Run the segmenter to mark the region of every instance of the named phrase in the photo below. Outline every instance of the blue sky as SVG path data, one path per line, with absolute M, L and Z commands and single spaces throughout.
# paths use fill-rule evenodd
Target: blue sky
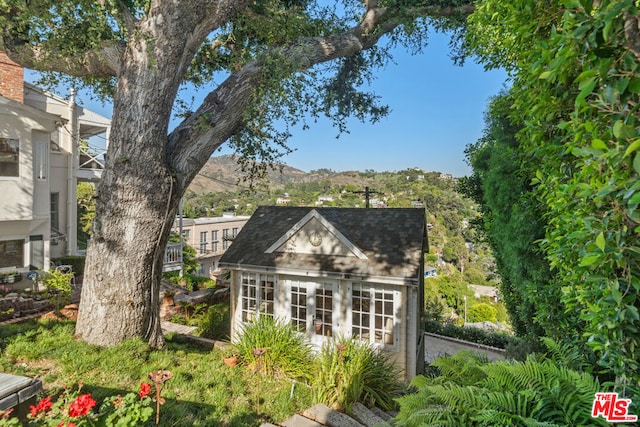
M 372 88 L 391 109 L 390 115 L 376 124 L 364 124 L 356 120 L 350 120 L 349 133 L 335 138 L 338 133 L 326 120 L 314 125 L 307 131 L 295 131 L 289 145 L 297 151 L 285 157 L 284 162 L 291 166 L 307 171 L 324 167 L 339 171 L 372 169 L 378 171 L 394 171 L 415 167 L 430 171 L 446 172 L 458 176 L 468 175 L 470 171 L 464 160 L 464 150 L 467 144 L 476 141 L 482 134 L 484 126 L 484 112 L 488 101 L 504 87 L 507 75 L 503 70 L 486 71 L 470 58 L 463 67 L 455 66 L 449 56 L 448 37 L 442 34 L 431 34 L 429 44 L 420 55 L 412 56 L 398 48 L 394 53 L 395 61 L 381 70 L 377 78 L 372 84 Z
M 455 66 L 449 57 L 448 36 L 441 34 L 430 34 L 429 44 L 421 54 L 413 56 L 399 48 L 394 51 L 394 62 L 379 70 L 377 79 L 373 81 L 371 88 L 391 110 L 388 116 L 376 124 L 364 123 L 354 120 L 349 121 L 349 134 L 343 134 L 337 139 L 338 130 L 332 127 L 328 120 L 321 120 L 308 130 L 294 129 L 288 145 L 295 151 L 282 159 L 284 163 L 307 172 L 314 169 L 327 168 L 337 171 L 372 169 L 378 171 L 396 171 L 416 166 L 427 171 L 447 172 L 457 176 L 469 175 L 470 170 L 464 161 L 464 149 L 467 144 L 475 141 L 481 136 L 484 125 L 484 113 L 488 100 L 499 92 L 506 82 L 506 73 L 500 70 L 486 71 L 470 57 L 463 67 Z M 102 104 L 80 94 L 77 103 L 111 118 L 111 106 Z M 182 97 L 202 99 L 205 93 L 193 94 L 182 91 Z M 26 73 L 27 80 L 34 81 L 34 73 Z M 65 98 L 69 94 L 58 93 Z

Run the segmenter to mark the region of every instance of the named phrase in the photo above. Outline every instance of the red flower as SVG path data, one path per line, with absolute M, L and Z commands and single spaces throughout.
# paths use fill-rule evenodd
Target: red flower
M 65 420 L 63 418 L 63 420 L 59 422 L 59 424 L 55 427 L 64 427 Z
M 67 427 L 76 427 L 75 423 L 74 423 L 70 421 L 67 425 Z
M 67 427 L 76 427 L 75 423 L 69 421 L 67 425 Z M 62 420 L 56 427 L 64 427 L 65 421 L 66 420 Z
M 53 405 L 52 400 L 51 402 L 51 397 L 46 397 L 37 404 L 37 406 L 30 405 L 30 415 L 31 417 L 35 417 L 38 413 L 46 411 L 50 409 Z
M 69 411 L 69 415 L 72 417 L 77 417 L 87 415 L 90 410 L 96 405 L 96 401 L 92 398 L 90 394 L 84 394 L 79 396 L 70 404 Z
M 149 395 L 151 391 L 151 385 L 147 383 L 144 382 L 140 384 L 140 389 L 139 393 L 138 393 L 141 399 Z

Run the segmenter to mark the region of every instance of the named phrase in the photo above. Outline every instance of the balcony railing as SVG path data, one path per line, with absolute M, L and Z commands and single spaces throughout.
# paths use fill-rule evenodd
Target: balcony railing
M 163 264 L 163 272 L 174 271 L 182 269 L 182 264 L 183 260 L 182 255 L 182 246 L 180 242 L 169 242 L 166 247 Z
M 90 145 L 92 144 L 82 144 L 79 148 L 79 161 L 78 172 L 77 174 L 79 178 L 87 180 L 99 180 L 103 171 L 105 166 L 105 159 L 107 150 L 101 147 Z

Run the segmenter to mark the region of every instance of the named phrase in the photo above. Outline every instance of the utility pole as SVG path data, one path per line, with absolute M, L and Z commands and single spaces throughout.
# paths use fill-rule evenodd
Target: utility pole
M 369 190 L 371 189 L 367 186 L 366 186 L 364 191 L 353 191 L 353 193 L 362 194 L 366 195 L 365 196 L 366 204 L 366 208 L 369 208 L 370 206 L 370 195 L 373 194 L 378 194 L 378 192 L 374 190 Z

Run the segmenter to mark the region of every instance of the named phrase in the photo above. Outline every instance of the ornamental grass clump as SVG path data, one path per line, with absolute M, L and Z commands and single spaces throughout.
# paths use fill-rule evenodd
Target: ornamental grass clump
M 260 364 L 260 369 L 263 374 L 281 376 L 294 379 L 309 380 L 312 375 L 312 349 L 305 336 L 296 330 L 290 325 L 268 316 L 262 315 L 257 319 L 245 324 L 237 340 L 232 343 L 234 350 L 239 356 L 241 364 L 255 368 Z M 254 349 L 265 349 L 265 354 L 255 355 Z
M 316 373 L 312 384 L 313 394 L 316 401 L 322 402 L 335 409 L 350 412 L 353 403 L 361 402 L 369 406 L 376 406 L 385 410 L 393 410 L 396 406 L 394 399 L 402 394 L 403 388 L 399 380 L 399 372 L 390 360 L 388 355 L 382 351 L 373 348 L 366 344 L 352 339 L 340 338 L 329 341 L 323 346 L 316 363 Z

